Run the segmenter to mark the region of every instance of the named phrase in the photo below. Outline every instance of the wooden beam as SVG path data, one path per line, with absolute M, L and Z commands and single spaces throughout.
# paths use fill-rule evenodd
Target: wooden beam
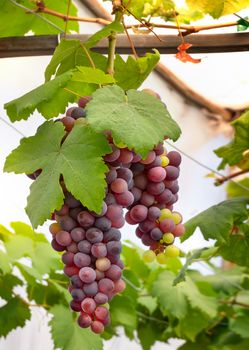
M 109 12 L 100 4 L 98 0 L 80 0 L 81 3 L 93 14 L 97 17 L 103 18 L 110 21 L 113 21 L 113 18 Z
M 194 45 L 187 51 L 190 53 L 215 53 L 234 52 L 249 51 L 249 33 L 230 33 L 228 34 L 195 34 L 188 36 L 187 41 Z M 36 56 L 47 55 L 52 54 L 58 43 L 59 37 L 55 35 L 46 35 L 42 36 L 34 36 L 16 37 L 0 38 L 0 58 L 9 57 Z M 175 35 L 160 35 L 161 42 L 152 35 L 130 35 L 138 54 L 142 55 L 154 49 L 159 50 L 161 54 L 175 54 L 177 51 L 177 46 L 181 43 L 181 39 Z M 125 34 L 117 35 L 117 53 L 124 54 L 130 54 L 131 52 L 130 44 Z M 96 51 L 105 54 L 107 53 L 108 42 L 106 38 L 97 44 L 94 49 Z M 89 38 L 90 34 L 83 34 L 81 35 L 68 35 L 67 39 L 80 39 L 83 43 Z

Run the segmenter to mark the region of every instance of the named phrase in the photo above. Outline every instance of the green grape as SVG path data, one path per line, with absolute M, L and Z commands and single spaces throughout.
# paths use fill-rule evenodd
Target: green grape
M 172 214 L 172 213 L 169 209 L 165 208 L 161 210 L 161 215 L 159 219 L 159 223 L 160 222 L 168 218 L 171 218 Z
M 179 213 L 175 212 L 172 212 L 171 218 L 174 222 L 176 225 L 182 222 L 182 217 Z
M 180 255 L 180 251 L 179 248 L 173 245 L 171 245 L 167 247 L 164 254 L 166 258 L 169 257 L 173 258 L 174 257 L 178 257 Z
M 164 233 L 163 238 L 163 242 L 169 244 L 173 243 L 174 241 L 174 235 L 171 233 Z
M 154 251 L 150 250 L 146 251 L 145 251 L 143 255 L 143 258 L 145 262 L 150 263 L 154 261 L 156 257 L 156 253 L 155 255 Z
M 162 167 L 166 167 L 169 163 L 169 160 L 167 156 L 163 155 L 161 157 L 160 155 L 161 161 L 161 165 Z
M 156 257 L 157 262 L 160 264 L 166 264 L 167 262 L 167 257 L 163 254 L 165 253 L 159 253 Z

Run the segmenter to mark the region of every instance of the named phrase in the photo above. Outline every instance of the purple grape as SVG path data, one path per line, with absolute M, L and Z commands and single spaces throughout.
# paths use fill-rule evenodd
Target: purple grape
M 83 211 L 83 207 L 81 206 L 79 207 L 78 207 L 70 209 L 69 214 L 72 219 L 77 220 L 77 217 L 80 212 Z
M 154 221 L 158 220 L 161 215 L 161 210 L 157 207 L 153 206 L 149 208 L 148 211 L 148 219 L 152 221 Z
M 105 201 L 108 206 L 112 204 L 115 204 L 116 202 L 116 200 L 114 194 L 110 193 L 107 193 L 106 198 L 105 196 Z
M 94 257 L 99 258 L 105 257 L 107 254 L 107 248 L 105 244 L 103 243 L 96 243 L 92 245 L 91 252 L 92 253 Z
M 83 108 L 79 107 L 75 107 L 72 111 L 71 113 L 71 117 L 75 119 L 84 118 L 86 117 L 86 112 Z
M 119 230 L 115 228 L 112 228 L 104 233 L 103 242 L 106 243 L 110 241 L 119 241 L 121 239 L 121 235 L 120 230 Z
M 106 294 L 100 292 L 96 294 L 94 298 L 94 300 L 96 303 L 97 304 L 104 304 L 108 302 L 108 298 Z
M 85 230 L 81 227 L 78 227 L 74 228 L 71 232 L 71 237 L 75 242 L 79 242 L 85 239 Z
M 71 193 L 66 193 L 64 203 L 65 201 L 66 206 L 67 204 L 69 208 L 75 208 L 81 205 L 80 201 L 75 198 Z
M 167 175 L 166 176 L 166 180 L 170 180 L 171 181 L 176 180 L 179 176 L 179 169 L 176 167 L 170 165 L 166 167 L 166 171 Z
M 112 221 L 119 219 L 123 214 L 123 210 L 121 206 L 120 205 L 112 204 L 108 206 L 106 214 L 106 217 Z
M 97 294 L 98 290 L 98 285 L 96 281 L 93 282 L 89 284 L 85 284 L 83 287 L 83 289 L 84 293 L 88 296 L 92 296 L 93 297 Z
M 71 295 L 74 300 L 78 302 L 80 302 L 84 299 L 85 295 L 82 289 L 76 288 L 75 288 L 71 291 Z
M 81 303 L 74 300 L 73 299 L 70 303 L 70 306 L 72 310 L 78 312 L 82 310 L 81 307 Z
M 73 229 L 77 226 L 77 222 L 74 220 L 69 216 L 63 216 L 62 218 L 61 216 L 59 223 L 62 229 L 63 230 L 67 231 L 71 231 Z
M 108 278 L 105 278 L 101 280 L 98 283 L 98 288 L 101 293 L 107 294 L 113 291 L 114 289 L 114 284 L 112 280 Z
M 119 280 L 121 278 L 122 274 L 122 270 L 119 266 L 112 264 L 109 269 L 105 272 L 105 276 L 113 281 Z
M 154 195 L 158 195 L 162 193 L 164 191 L 165 187 L 164 183 L 162 182 L 157 183 L 151 182 L 150 181 L 147 185 L 147 190 L 150 194 Z
M 81 328 L 87 328 L 92 324 L 92 320 L 90 316 L 89 315 L 85 313 L 81 313 L 77 320 L 78 324 Z M 81 307 L 80 305 L 80 309 L 81 311 Z M 76 309 L 75 311 L 77 311 Z
M 103 216 L 104 217 L 97 218 L 95 221 L 95 227 L 96 227 L 102 231 L 106 231 L 110 229 L 112 225 L 111 220 L 110 221 L 107 217 Z
M 128 190 L 128 186 L 126 181 L 125 180 L 121 178 L 118 178 L 114 180 L 111 185 L 111 189 L 114 193 L 118 193 L 119 194 L 124 192 Z
M 126 191 L 120 194 L 116 194 L 115 196 L 117 203 L 123 206 L 124 207 L 128 207 L 133 204 L 134 200 L 134 196 L 133 196 L 132 192 L 128 191 Z
M 155 200 L 155 197 L 151 194 L 147 193 L 149 192 L 144 191 L 140 199 L 140 203 L 145 206 L 148 207 L 154 204 Z
M 170 190 L 166 189 L 161 193 L 161 194 L 156 197 L 157 202 L 161 203 L 165 203 L 166 204 L 171 202 L 172 200 L 172 192 Z
M 131 170 L 127 168 L 120 168 L 118 169 L 117 170 L 117 177 L 120 178 L 124 179 L 128 184 L 133 178 L 133 174 Z
M 145 174 L 142 173 L 138 175 L 134 178 L 134 182 L 135 186 L 141 190 L 145 190 L 146 187 L 148 182 L 147 178 Z
M 142 195 L 142 193 L 141 189 L 137 188 L 138 187 L 133 187 L 131 190 L 132 195 L 133 193 L 134 198 L 134 202 L 135 202 L 139 201 Z
M 113 169 L 110 169 L 106 176 L 106 180 L 107 184 L 111 184 L 117 177 L 117 173 L 116 169 L 112 168 Z
M 70 252 L 65 252 L 62 256 L 62 261 L 65 265 L 72 266 L 74 263 L 74 254 Z
M 120 241 L 109 241 L 107 244 L 107 250 L 108 254 L 113 255 L 117 255 L 121 253 L 122 247 L 122 246 Z
M 143 205 L 135 205 L 130 211 L 130 215 L 133 220 L 137 222 L 141 222 L 146 219 L 148 212 L 148 208 Z
M 102 241 L 103 239 L 103 233 L 100 229 L 93 227 L 89 229 L 86 232 L 86 237 L 89 242 L 94 243 L 98 243 Z
M 116 161 L 119 158 L 120 154 L 120 150 L 114 145 L 112 144 L 110 145 L 112 149 L 112 153 L 108 154 L 104 157 L 104 160 L 107 162 L 112 162 Z
M 162 231 L 158 228 L 157 227 L 153 229 L 152 229 L 150 233 L 150 237 L 154 240 L 157 241 L 161 239 L 163 235 Z
M 85 229 L 89 228 L 90 227 L 94 225 L 95 219 L 93 215 L 92 215 L 87 211 L 82 211 L 78 214 L 77 219 L 80 225 L 81 226 Z
M 92 251 L 91 250 L 92 244 L 87 240 L 82 240 L 84 241 L 80 241 L 78 244 L 78 250 L 83 253 L 88 254 Z
M 170 165 L 177 167 L 180 165 L 181 161 L 181 157 L 180 153 L 179 153 L 175 151 L 172 151 L 168 153 L 167 156 L 170 162 Z
M 91 264 L 91 260 L 90 256 L 84 253 L 79 252 L 75 254 L 74 258 L 74 262 L 76 266 L 81 267 L 85 267 L 90 265 Z
M 155 221 L 146 220 L 142 222 L 139 225 L 140 232 L 141 231 L 144 233 L 146 233 L 150 231 L 156 227 L 156 225 Z
M 94 269 L 90 267 L 84 267 L 80 269 L 79 274 L 80 279 L 85 283 L 91 283 L 95 281 L 96 277 L 96 273 Z
M 72 240 L 70 235 L 69 232 L 62 230 L 63 231 L 59 231 L 56 235 L 55 238 L 58 244 L 62 246 L 67 246 L 71 244 Z
M 83 287 L 83 283 L 78 274 L 77 275 L 73 275 L 70 279 L 71 283 L 74 288 L 81 288 Z

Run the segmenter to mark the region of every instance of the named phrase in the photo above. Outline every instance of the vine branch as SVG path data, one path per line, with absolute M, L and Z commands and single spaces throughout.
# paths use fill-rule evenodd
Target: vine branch
M 222 185 L 223 183 L 232 179 L 239 176 L 249 172 L 249 169 L 243 169 L 245 170 L 241 170 L 227 176 L 219 177 L 221 178 L 216 178 L 215 183 L 218 187 L 218 185 Z

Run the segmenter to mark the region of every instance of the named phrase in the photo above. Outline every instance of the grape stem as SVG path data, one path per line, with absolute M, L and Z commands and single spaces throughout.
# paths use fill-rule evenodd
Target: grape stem
M 108 38 L 109 42 L 108 55 L 107 66 L 107 70 L 106 68 L 107 73 L 113 76 L 114 74 L 114 65 L 115 53 L 117 37 L 117 34 L 114 30 Z M 120 9 L 121 7 L 121 1 L 113 1 L 113 11 L 115 14 L 115 22 L 120 22 L 122 19 L 123 15 Z
M 221 177 L 216 179 L 215 181 L 215 185 L 217 186 L 221 185 L 225 182 L 230 180 L 231 179 L 244 174 L 249 172 L 249 169 L 243 169 L 245 170 L 241 170 L 237 172 L 230 174 L 231 175 Z

